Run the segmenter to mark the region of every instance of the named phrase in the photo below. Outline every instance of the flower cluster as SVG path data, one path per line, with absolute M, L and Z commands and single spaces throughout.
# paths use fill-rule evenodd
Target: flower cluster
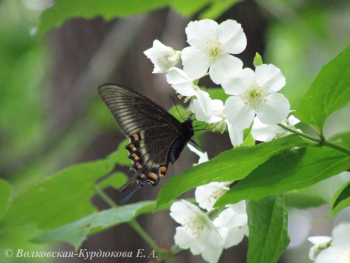
M 227 128 L 233 145 L 237 146 L 243 144 L 243 130 L 250 127 L 253 122 L 264 125 L 271 130 L 268 126 L 273 126 L 287 120 L 290 108 L 289 101 L 281 94 L 277 92 L 285 86 L 285 79 L 280 70 L 276 66 L 263 64 L 256 66 L 255 70 L 244 68 L 241 60 L 232 55 L 243 52 L 247 44 L 247 39 L 240 24 L 233 20 L 227 20 L 220 24 L 211 20 L 203 20 L 190 22 L 186 28 L 187 41 L 190 46 L 185 48 L 181 51 L 176 51 L 172 48 L 164 45 L 156 39 L 152 47 L 144 52 L 154 64 L 154 73 L 166 73 L 167 80 L 178 93 L 180 98 L 185 97 L 185 101 L 195 96 L 190 105 L 191 111 L 195 113 L 198 120 L 206 122 L 223 131 Z M 225 102 L 211 99 L 209 94 L 201 89 L 198 85 L 199 79 L 208 75 L 215 84 L 220 84 L 226 93 L 231 96 Z M 264 137 L 271 138 L 271 134 L 261 136 L 261 130 L 256 133 L 251 132 L 255 139 Z M 181 57 L 183 69 L 176 67 Z M 271 129 L 276 131 L 272 138 L 278 136 L 279 129 Z
M 215 203 L 225 192 L 229 190 L 228 186 L 231 182 L 224 183 L 214 182 L 203 186 L 198 187 L 195 192 L 195 196 L 198 206 L 195 205 L 185 200 L 173 203 L 170 209 L 172 218 L 177 222 L 183 226 L 176 227 L 175 242 L 181 249 L 190 249 L 191 253 L 195 255 L 201 254 L 204 259 L 209 262 L 217 262 L 223 250 L 238 244 L 242 241 L 244 235 L 248 236 L 248 232 L 246 206 L 245 200 L 233 205 L 227 205 L 223 211 L 215 216 L 213 221 L 208 215 L 217 213 L 216 209 L 212 209 Z M 189 146 L 191 150 L 198 154 L 200 158 L 199 163 L 203 162 L 208 160 L 207 154 L 200 152 L 193 147 Z M 203 212 L 205 209 L 207 213 Z
M 290 110 L 289 101 L 281 94 L 277 92 L 283 88 L 286 81 L 280 69 L 273 65 L 267 64 L 256 65 L 255 70 L 248 68 L 243 68 L 243 62 L 233 55 L 243 52 L 247 44 L 247 39 L 240 24 L 233 20 L 227 20 L 220 24 L 214 21 L 206 19 L 198 21 L 190 22 L 186 28 L 187 41 L 190 46 L 186 47 L 181 51 L 177 51 L 155 40 L 152 47 L 144 52 L 154 65 L 154 73 L 166 73 L 167 80 L 185 102 L 192 98 L 190 106 L 191 111 L 196 114 L 196 119 L 211 124 L 214 128 L 223 131 L 228 130 L 231 141 L 234 146 L 242 145 L 244 139 L 243 130 L 250 128 L 254 140 L 267 141 L 290 133 L 276 124 L 280 124 L 288 130 L 295 130 L 294 125 L 300 121 L 293 116 L 289 116 Z M 216 201 L 225 193 L 232 182 L 213 182 L 196 189 L 195 196 L 198 206 L 185 200 L 173 203 L 170 209 L 172 218 L 182 226 L 177 227 L 174 239 L 176 244 L 183 249 L 189 249 L 195 255 L 201 254 L 204 259 L 209 262 L 217 262 L 223 250 L 241 242 L 244 236 L 248 234 L 246 206 L 245 201 L 226 206 L 219 210 L 213 207 Z M 228 96 L 226 101 L 211 98 L 209 93 L 199 87 L 199 79 L 208 75 L 214 84 L 220 85 Z M 189 145 L 190 149 L 200 156 L 200 163 L 208 160 L 208 156 Z M 181 58 L 183 68 L 176 67 Z
M 310 259 L 317 263 L 346 263 L 350 262 L 350 223 L 341 223 L 334 228 L 332 234 L 333 238 L 326 236 L 316 236 L 308 238 L 308 239 L 313 245 L 310 250 L 309 255 Z

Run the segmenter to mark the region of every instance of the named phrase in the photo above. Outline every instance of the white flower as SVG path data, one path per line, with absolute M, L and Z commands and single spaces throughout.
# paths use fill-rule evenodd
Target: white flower
M 234 129 L 242 130 L 250 126 L 256 114 L 260 121 L 265 124 L 276 124 L 281 122 L 288 116 L 290 107 L 289 101 L 281 94 L 275 92 L 279 91 L 285 84 L 285 79 L 280 70 L 273 65 L 260 65 L 262 66 L 257 66 L 255 72 L 248 68 L 243 69 L 237 76 L 226 80 L 222 85 L 222 86 L 227 94 L 234 95 L 228 98 L 225 104 L 225 113 L 228 120 Z
M 191 111 L 196 114 L 196 119 L 200 121 L 203 121 L 207 123 L 213 123 L 217 124 L 215 126 L 220 130 L 224 131 L 226 126 L 226 121 L 225 123 L 226 118 L 224 115 L 224 106 L 222 101 L 217 99 L 213 100 L 208 96 L 209 97 L 204 97 L 204 99 L 201 104 L 198 100 L 194 99 L 190 105 L 190 107 Z
M 215 128 L 224 132 L 227 126 L 232 145 L 235 146 L 241 145 L 243 142 L 243 130 L 234 128 L 228 121 L 224 111 L 225 107 L 221 100 L 211 100 L 209 96 L 202 96 L 202 101 L 193 100 L 190 106 L 191 111 L 196 114 L 196 119 L 202 121 L 209 123 L 213 123 Z
M 291 132 L 286 130 L 281 127 L 277 125 L 270 125 L 264 124 L 256 117 L 253 124 L 252 128 L 251 133 L 254 139 L 260 141 L 266 141 L 264 142 L 270 141 L 275 138 L 279 138 L 291 134 Z M 293 126 L 301 121 L 296 118 L 297 117 L 291 116 L 283 121 L 281 123 L 289 127 L 293 127 Z
M 328 247 L 324 249 L 316 255 L 315 259 L 315 263 L 350 263 L 350 223 L 341 223 L 335 227 L 332 232 L 333 240 Z M 314 252 L 310 252 L 309 256 L 315 256 L 315 252 L 319 249 L 323 246 L 327 246 L 325 237 L 321 237 L 324 239 L 317 240 L 309 238 L 310 241 L 317 245 L 318 242 L 318 247 L 314 248 L 314 245 L 311 249 L 315 251 Z
M 200 164 L 209 160 L 207 152 L 205 152 L 203 153 L 190 144 L 187 144 L 187 146 L 192 152 L 196 153 L 199 157 L 198 164 Z
M 248 219 L 246 211 L 246 203 L 244 200 L 235 204 L 227 205 L 227 209 L 222 212 L 214 221 L 214 225 L 218 228 L 219 233 L 223 240 L 225 249 L 230 247 L 236 245 L 241 242 L 244 237 L 244 235 L 248 236 Z
M 218 182 L 213 182 L 211 183 L 197 187 L 195 193 L 195 197 L 197 202 L 200 207 L 209 211 L 213 208 L 213 206 L 217 200 L 229 190 L 230 189 L 226 186 L 233 182 L 222 183 Z
M 170 47 L 166 46 L 163 44 L 158 40 L 154 40 L 153 45 L 153 47 L 145 51 L 144 52 L 145 55 L 151 60 L 154 65 L 154 68 L 153 73 L 162 73 L 166 72 L 171 68 L 173 67 L 179 62 L 181 54 L 181 51 L 176 51 Z
M 183 226 L 176 227 L 175 242 L 180 248 L 189 249 L 193 255 L 201 254 L 205 261 L 216 263 L 218 261 L 223 249 L 223 243 L 218 231 L 209 217 L 196 206 L 184 200 L 173 203 L 170 209 L 170 216 L 177 222 Z
M 182 62 L 184 67 L 184 71 L 193 79 L 198 79 L 207 73 L 209 66 L 210 68 L 210 77 L 216 84 L 220 84 L 224 78 L 241 70 L 243 65 L 242 61 L 230 54 L 236 54 L 240 53 L 245 49 L 247 42 L 246 37 L 242 29 L 240 24 L 233 20 L 228 20 L 220 24 L 212 20 L 204 19 L 206 20 L 194 21 L 190 22 L 186 28 L 187 41 L 191 46 L 183 49 L 182 54 Z

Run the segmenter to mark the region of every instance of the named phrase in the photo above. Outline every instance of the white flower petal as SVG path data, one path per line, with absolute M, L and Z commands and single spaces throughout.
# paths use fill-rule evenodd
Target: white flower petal
M 271 126 L 266 124 L 264 124 L 257 118 L 255 118 L 254 121 L 252 128 L 251 133 L 254 139 L 259 141 L 263 141 L 265 142 L 270 141 L 275 138 L 276 134 L 272 129 L 271 131 Z
M 202 255 L 203 259 L 210 263 L 214 263 L 218 262 L 219 259 L 222 253 L 222 247 L 218 248 L 214 248 L 210 247 L 208 248 L 206 248 L 202 253 Z
M 283 136 L 291 134 L 290 133 L 290 132 L 277 125 L 269 125 L 270 129 L 275 133 L 276 138 L 278 138 Z M 286 125 L 285 120 L 283 120 L 282 123 Z
M 196 153 L 199 157 L 198 164 L 208 161 L 209 161 L 208 155 L 207 152 L 204 152 L 204 153 L 200 151 L 190 144 L 187 144 L 188 148 L 193 152 Z
M 337 260 L 337 258 L 339 254 L 339 250 L 335 248 L 331 247 L 330 247 L 323 250 L 317 255 L 315 260 L 314 263 L 344 263 L 342 262 Z
M 229 20 L 222 22 L 219 26 L 217 35 L 219 39 L 220 42 L 224 44 L 226 49 L 228 53 L 234 54 L 238 54 L 242 52 L 245 48 L 247 44 L 247 40 L 242 28 L 240 24 L 233 20 Z
M 241 201 L 237 202 L 239 203 L 227 205 L 230 209 L 232 209 L 235 213 L 242 214 L 246 215 L 246 201 L 244 200 Z
M 207 73 L 209 66 L 209 61 L 203 51 L 194 47 L 187 47 L 182 50 L 181 59 L 182 57 L 182 63 L 184 67 L 184 70 L 188 76 L 192 79 L 198 79 L 205 75 Z
M 217 99 L 215 99 L 211 101 L 211 104 L 214 111 L 216 111 L 220 112 L 224 109 L 224 105 L 222 101 Z
M 350 223 L 340 223 L 340 224 L 336 226 L 333 230 L 332 235 L 334 239 L 334 246 L 337 247 L 341 248 L 349 246 L 349 250 L 350 248 Z
M 224 105 L 222 101 L 217 99 L 213 100 L 211 100 L 211 108 L 213 112 L 212 111 L 212 115 L 210 118 L 207 123 L 214 123 L 223 121 L 223 117 Z
M 194 214 L 190 208 L 183 202 L 175 202 L 171 205 L 170 210 L 170 215 L 174 220 L 180 224 L 181 224 L 190 216 L 194 215 Z
M 187 37 L 187 42 L 192 46 L 201 48 L 201 45 L 209 41 L 210 37 L 212 39 L 216 38 L 216 32 L 218 27 L 219 27 L 218 23 L 212 20 L 206 19 L 198 21 L 191 21 L 188 25 L 185 30 Z
M 247 225 L 248 219 L 246 211 L 246 205 L 245 201 L 241 201 L 239 202 L 231 205 L 227 205 L 228 208 L 223 211 L 213 222 L 215 226 L 219 228 L 222 227 L 227 227 L 231 228 L 240 227 Z
M 238 244 L 243 240 L 244 236 L 244 229 L 239 227 L 233 228 L 231 228 L 223 227 L 219 229 L 219 233 L 220 235 L 224 241 L 224 247 L 225 249 L 229 248 Z
M 227 121 L 228 130 L 230 139 L 233 146 L 238 146 L 242 144 L 243 142 L 243 130 L 236 129 L 232 128 L 232 125 L 228 122 Z
M 210 118 L 211 113 L 209 113 L 209 117 L 204 111 L 204 110 L 198 100 L 194 99 L 194 101 L 193 99 L 190 105 L 190 108 L 191 112 L 192 112 L 196 115 L 196 119 L 200 121 L 208 122 L 208 121 Z
M 166 75 L 167 82 L 172 85 L 173 88 L 180 94 L 184 96 L 190 97 L 196 95 L 195 87 L 192 81 L 186 74 L 183 70 L 177 68 L 173 68 L 169 70 L 169 71 Z
M 192 244 L 192 242 L 191 238 L 188 233 L 185 229 L 184 227 L 178 227 L 177 226 L 176 231 L 174 238 L 176 244 L 178 244 L 181 248 L 186 249 L 190 248 Z M 200 249 L 198 249 L 199 251 L 195 254 L 199 254 L 201 252 Z
M 270 65 L 262 64 L 264 65 L 257 66 L 255 70 L 255 79 L 259 86 L 264 90 L 269 93 L 278 91 L 284 87 L 286 82 L 285 78 L 282 73 L 280 69 L 275 66 L 271 64 Z
M 226 94 L 235 95 L 239 95 L 241 94 L 250 88 L 251 84 L 253 83 L 255 74 L 254 71 L 249 68 L 244 68 L 244 69 L 238 72 L 235 76 L 228 78 L 227 78 L 222 82 L 222 86 L 225 91 Z
M 309 237 L 308 240 L 309 241 L 314 244 L 316 245 L 321 244 L 325 244 L 332 240 L 332 237 L 326 236 L 312 236 L 314 237 Z
M 221 196 L 229 190 L 227 186 L 222 183 L 218 182 L 213 182 L 208 184 L 207 184 L 196 188 L 195 195 L 196 201 L 201 208 L 208 210 L 208 211 L 212 209 L 214 204 Z
M 289 124 L 294 126 L 295 125 L 301 121 L 294 116 L 292 114 L 288 119 Z
M 241 71 L 243 66 L 243 62 L 239 59 L 233 56 L 229 55 L 224 55 L 226 56 L 223 56 L 219 59 L 215 60 L 210 64 L 210 68 L 209 70 L 210 74 L 210 78 L 212 79 L 214 83 L 219 84 L 225 81 L 231 75 L 237 74 L 237 73 Z
M 250 107 L 250 106 L 244 103 L 240 97 L 232 96 L 226 100 L 225 105 L 225 110 L 224 110 L 226 117 L 228 121 L 231 125 L 233 129 L 242 130 L 249 127 L 254 119 L 255 113 Z
M 209 161 L 208 154 L 209 153 L 206 152 L 202 153 L 202 156 L 201 154 L 198 161 L 198 165 L 199 164 Z
M 202 109 L 205 115 L 209 117 L 210 116 L 213 114 L 213 111 L 211 107 L 211 101 L 210 97 L 208 93 L 198 88 L 196 91 L 196 94 L 195 94 Z
M 265 103 L 261 103 L 261 107 L 257 114 L 258 117 L 261 122 L 266 124 L 270 124 L 270 125 L 279 123 L 286 119 L 289 113 L 290 108 L 290 104 L 283 94 L 275 93 L 271 93 L 265 97 L 266 101 Z

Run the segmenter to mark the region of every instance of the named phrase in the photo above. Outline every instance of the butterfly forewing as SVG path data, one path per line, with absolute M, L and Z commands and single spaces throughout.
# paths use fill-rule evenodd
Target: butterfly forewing
M 167 124 L 172 124 L 170 128 L 175 129 L 175 133 L 177 132 L 180 122 L 166 111 L 147 98 L 127 88 L 120 86 L 107 84 L 99 87 L 99 92 L 102 98 L 112 113 L 120 129 L 126 136 L 130 136 L 142 130 L 157 126 L 161 127 L 170 125 Z
M 135 180 L 142 184 L 149 183 L 155 186 L 158 182 L 160 177 L 165 175 L 169 161 L 174 162 L 178 157 L 184 146 L 191 138 L 193 134 L 192 120 L 188 120 L 182 124 L 165 110 L 147 98 L 127 88 L 118 85 L 110 84 L 99 86 L 99 92 L 102 98 L 114 116 L 121 131 L 130 139 L 130 143 L 125 147 L 129 152 L 129 157 L 133 163 L 131 167 L 136 172 L 129 182 L 120 189 L 123 193 Z

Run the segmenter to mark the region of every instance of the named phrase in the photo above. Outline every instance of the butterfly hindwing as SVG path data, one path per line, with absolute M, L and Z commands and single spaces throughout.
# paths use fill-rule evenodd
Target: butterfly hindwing
M 181 123 L 165 110 L 147 98 L 127 88 L 118 85 L 110 84 L 99 86 L 99 92 L 102 98 L 114 116 L 121 131 L 130 139 L 130 143 L 126 147 L 129 153 L 129 158 L 132 162 L 131 168 L 136 171 L 135 175 L 130 179 L 128 183 L 121 187 L 120 191 L 123 192 L 136 180 L 141 184 L 149 183 L 155 186 L 159 181 L 160 177 L 165 176 L 169 162 L 174 163 L 178 157 L 183 148 L 193 135 L 192 119 L 188 119 Z

